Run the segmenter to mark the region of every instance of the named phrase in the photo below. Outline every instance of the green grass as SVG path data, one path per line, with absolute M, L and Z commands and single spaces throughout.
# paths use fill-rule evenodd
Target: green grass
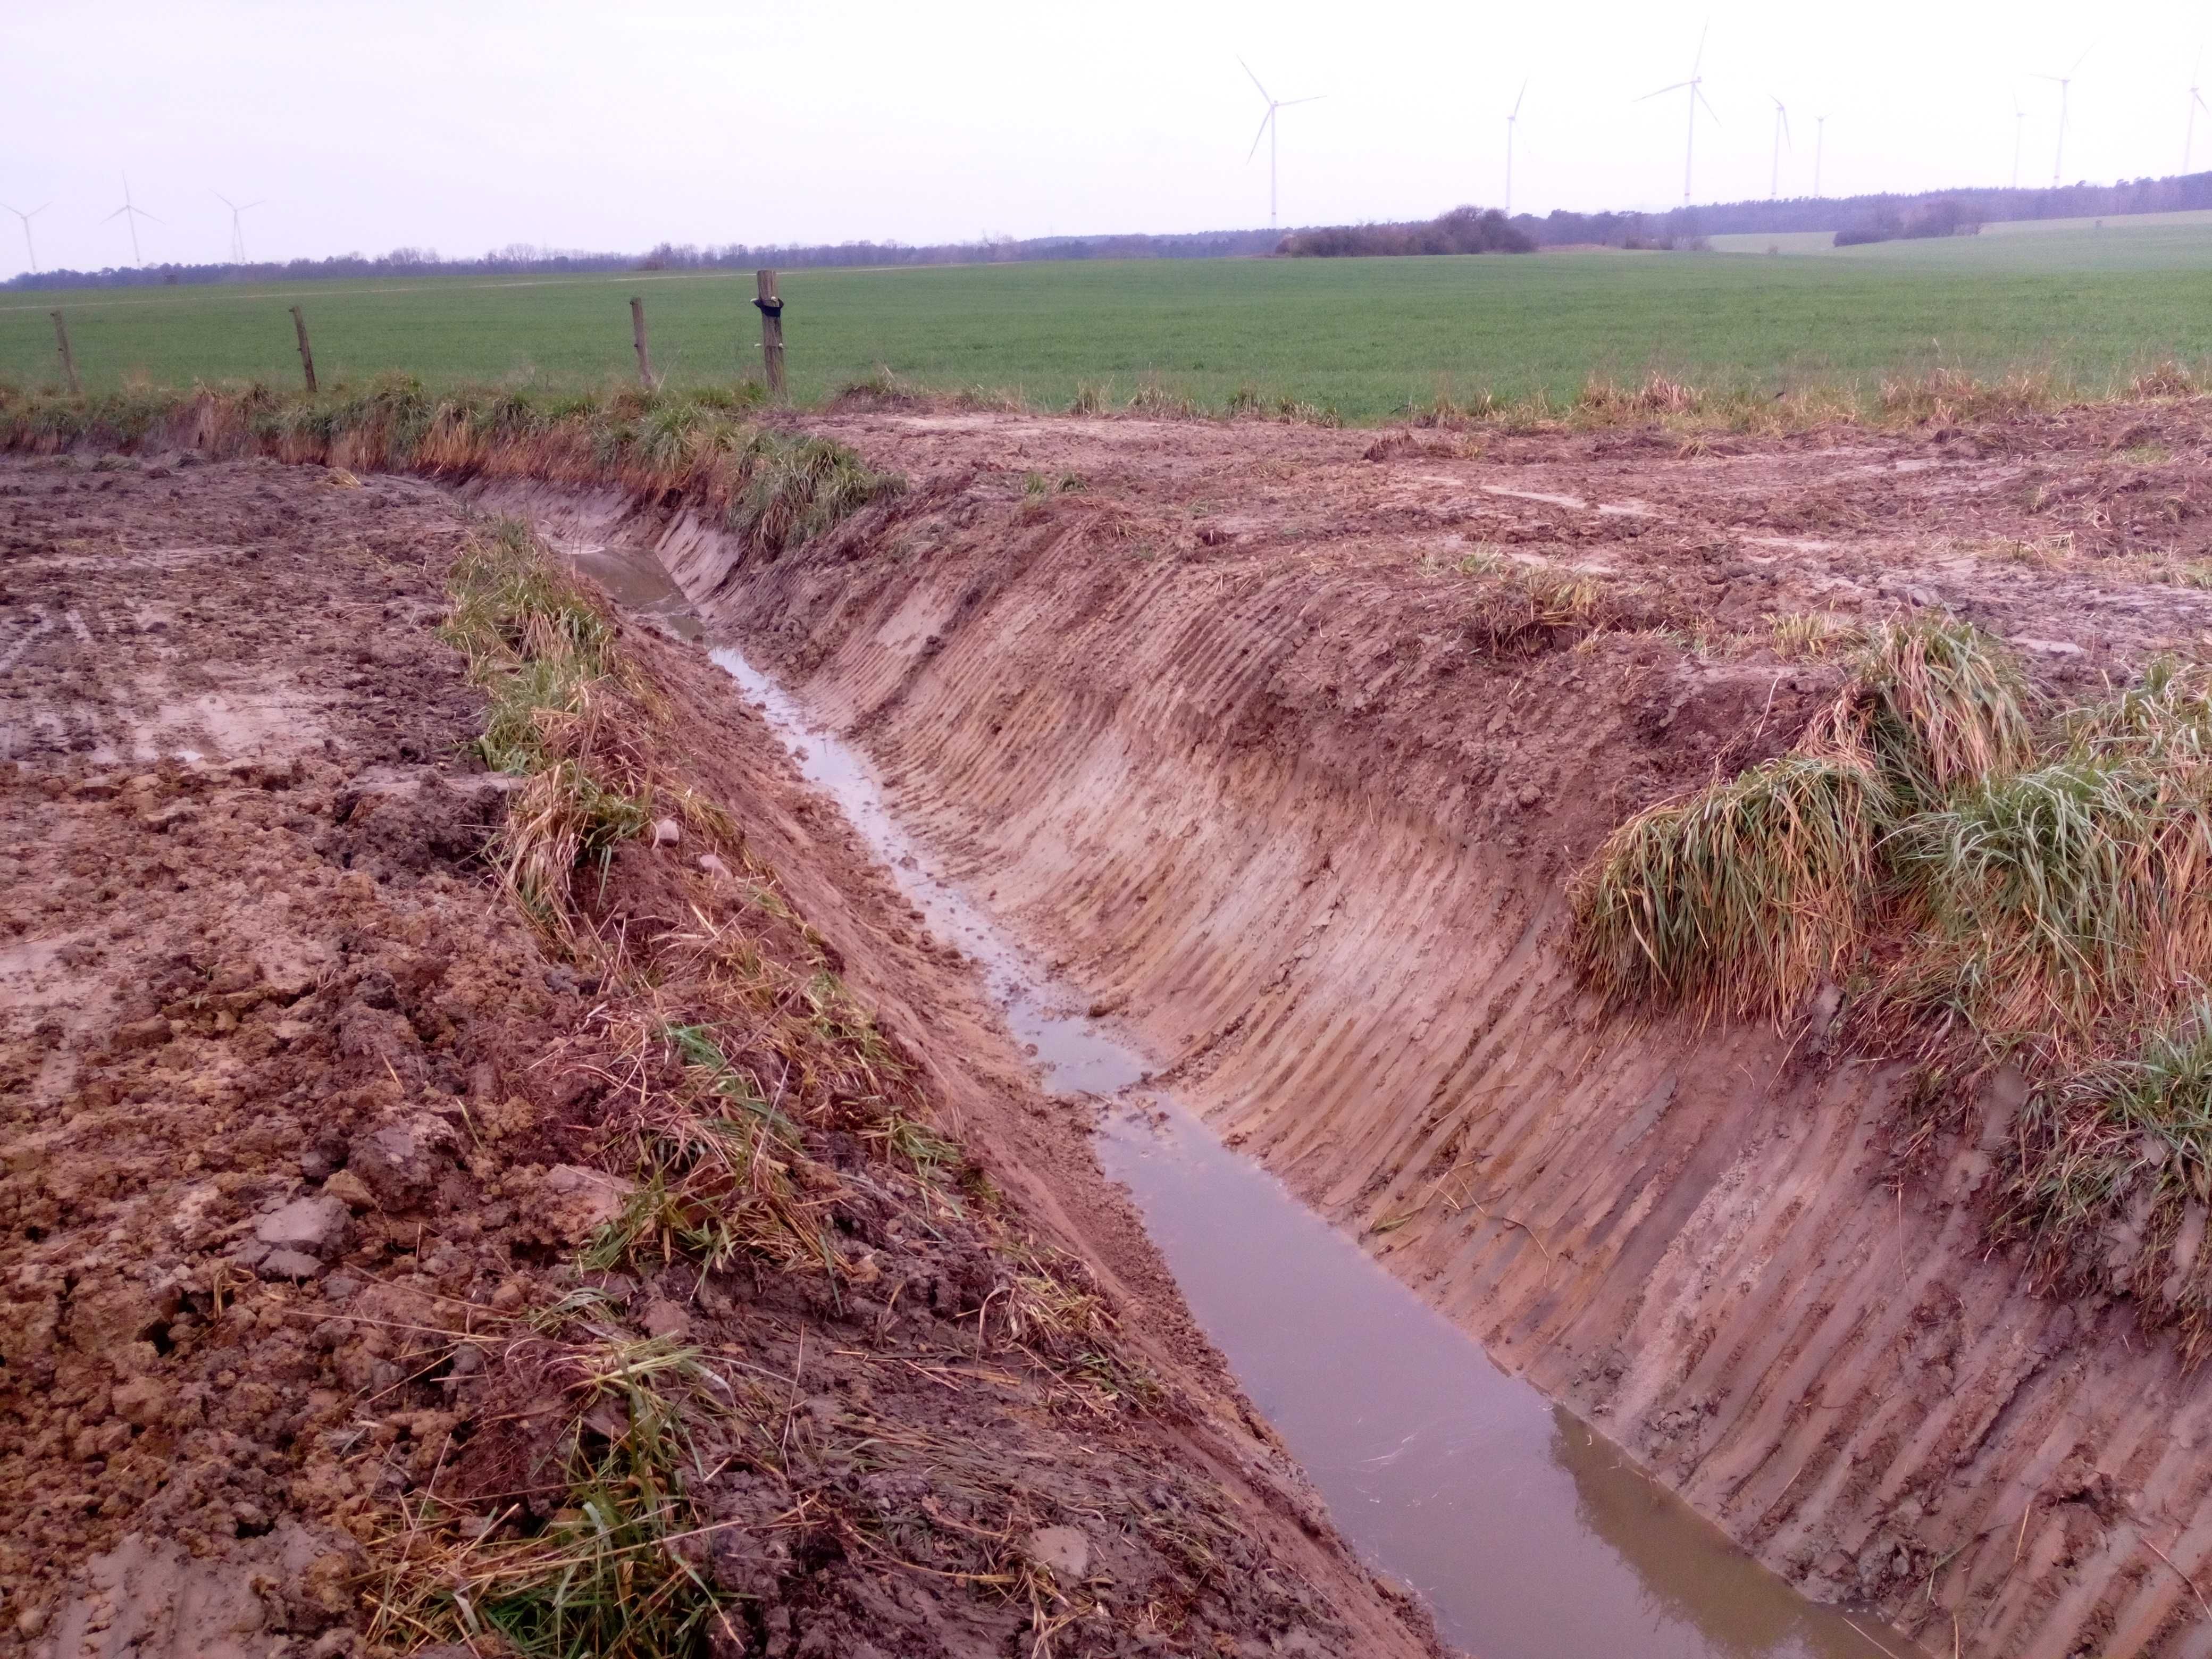
M 1790 753 L 1633 817 L 1616 830 L 1576 883 L 1577 949 L 1594 986 L 1625 1004 L 1827 1023 L 1808 994 L 1823 976 L 1836 980 L 1854 1045 L 1919 1063 L 1899 1109 L 1911 1124 L 1893 1145 L 1902 1170 L 1945 1121 L 1961 1125 L 1999 1063 L 2017 1065 L 2032 1086 L 2018 1121 L 2002 1138 L 1992 1237 L 2026 1242 L 2037 1279 L 2051 1289 L 2126 1291 L 2148 1324 L 2175 1323 L 2190 1364 L 2212 1357 L 2212 1265 L 2196 1255 L 2212 1178 L 2212 670 L 2166 660 L 2154 665 L 2142 683 L 2057 714 L 2037 707 L 2004 648 L 1962 623 L 1923 618 L 1888 627 L 1863 647 L 1844 692 Z
M 1592 376 L 1633 384 L 1653 368 L 1711 392 L 1844 384 L 1870 404 L 1881 378 L 1946 367 L 1986 377 L 2027 368 L 2095 392 L 2154 360 L 2212 361 L 2212 225 L 2161 225 L 1893 245 L 1804 258 L 1583 252 L 1380 260 L 1109 262 L 787 273 L 783 283 L 793 393 L 814 404 L 880 366 L 922 387 L 1012 392 L 1042 407 L 1066 407 L 1087 386 L 1103 406 L 1138 397 L 1220 410 L 1243 392 L 1270 408 L 1287 399 L 1370 422 L 1437 397 L 1572 399 Z M 403 280 L 0 296 L 0 378 L 31 386 L 54 381 L 58 369 L 48 309 L 63 306 L 88 389 L 258 378 L 282 387 L 298 379 L 288 306 L 304 305 L 325 387 L 395 369 L 418 374 L 434 392 L 469 383 L 519 382 L 583 390 L 634 379 L 627 298 L 645 296 L 656 366 L 676 388 L 726 383 L 757 370 L 757 325 L 749 276 L 646 273 L 591 277 Z

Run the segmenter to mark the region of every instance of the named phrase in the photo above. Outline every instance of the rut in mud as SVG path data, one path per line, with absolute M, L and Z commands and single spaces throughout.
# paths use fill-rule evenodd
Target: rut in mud
M 680 1616 L 713 1653 L 1435 1653 L 1424 1614 L 1349 1558 L 1310 1492 L 1199 1338 L 1125 1202 L 1098 1176 L 1080 1115 L 1040 1095 L 956 953 L 930 941 L 716 670 L 520 566 L 497 580 L 612 652 L 602 690 L 538 721 L 536 742 L 574 744 L 611 709 L 622 723 L 564 756 L 579 769 L 653 763 L 657 815 L 606 842 L 558 908 L 522 907 L 495 878 L 562 769 L 490 775 L 475 755 L 489 685 L 438 631 L 454 607 L 453 563 L 486 534 L 429 485 L 321 469 L 168 458 L 1 463 L 0 658 L 8 866 L 0 1164 L 0 1650 L 64 1658 L 155 1651 L 323 1659 L 467 1637 L 483 1654 L 569 1640 L 589 1616 L 550 1589 L 549 1559 L 623 1589 L 617 1621 Z M 515 680 L 548 645 L 535 625 L 507 628 Z M 679 729 L 715 742 L 650 750 L 647 737 Z
M 649 535 L 690 599 L 876 759 L 902 817 L 1158 1061 L 1164 1081 L 1512 1367 L 1588 1418 L 1770 1564 L 1821 1598 L 1863 1599 L 1928 1642 L 1991 1654 L 2197 1653 L 2212 1534 L 2212 1392 L 2119 1297 L 2039 1297 L 1981 1231 L 1990 1148 L 1955 1138 L 1902 1187 L 1888 1161 L 1903 1068 L 1842 1062 L 1752 1025 L 1716 1030 L 1608 1015 L 1561 955 L 1565 878 L 1628 812 L 1784 750 L 1841 680 L 1820 643 L 1832 630 L 1929 608 L 1952 611 L 2008 640 L 2053 690 L 2130 678 L 2157 651 L 2195 649 L 2208 627 L 2207 407 L 2179 402 L 1901 435 L 1844 431 L 1765 441 L 1668 434 L 1355 434 L 1213 424 L 924 414 L 845 416 L 823 426 L 914 486 L 817 544 L 767 557 L 673 510 L 625 524 L 626 502 L 540 500 L 539 510 L 599 534 Z

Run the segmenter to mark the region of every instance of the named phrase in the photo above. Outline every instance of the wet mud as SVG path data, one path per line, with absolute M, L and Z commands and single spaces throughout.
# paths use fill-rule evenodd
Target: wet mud
M 708 1644 L 715 1654 L 1435 1654 L 1426 1614 L 1343 1547 L 1320 1503 L 1190 1322 L 1137 1219 L 1091 1161 L 1086 1120 L 1037 1091 L 954 948 L 931 939 L 726 679 L 700 655 L 635 623 L 617 629 L 644 684 L 702 744 L 683 781 L 744 827 L 745 884 L 679 842 L 627 842 L 592 890 L 593 917 L 652 967 L 652 990 L 580 975 L 495 883 L 487 858 L 510 791 L 473 757 L 483 700 L 439 630 L 447 565 L 474 527 L 447 496 L 408 480 L 154 456 L 0 463 L 7 544 L 0 552 L 0 814 L 9 830 L 0 952 L 0 1650 L 66 1658 L 159 1652 L 323 1659 L 424 1644 L 392 1612 L 420 1583 L 416 1534 L 499 1540 L 561 1522 L 542 1456 L 564 1419 L 562 1324 L 532 1321 L 582 1296 L 601 1343 L 679 1345 L 759 1415 L 699 1415 L 696 1501 L 712 1520 L 696 1565 L 729 1610 Z M 838 1241 L 839 1271 L 653 1257 L 586 1276 L 577 1257 L 635 1176 L 630 1103 L 673 1085 L 673 1063 L 647 1035 L 716 994 L 696 965 L 702 924 L 787 994 L 860 998 L 899 1070 L 903 1107 L 979 1150 L 951 1202 L 838 1123 L 834 1095 L 805 1123 L 811 1199 Z M 729 1058 L 773 1078 L 778 1056 L 736 1034 Z M 1007 1308 L 1048 1310 L 1016 1332 Z

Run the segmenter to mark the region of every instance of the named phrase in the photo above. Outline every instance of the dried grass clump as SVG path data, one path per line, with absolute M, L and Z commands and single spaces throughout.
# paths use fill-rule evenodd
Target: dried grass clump
M 1605 420 L 1692 413 L 1705 404 L 1705 394 L 1698 389 L 1654 371 L 1638 386 L 1625 388 L 1611 380 L 1593 376 L 1587 380 L 1575 403 L 1577 413 Z
M 1577 881 L 1577 951 L 1593 981 L 1613 1000 L 1662 1006 L 1684 1003 L 1712 1013 L 1785 1015 L 1863 941 L 1897 827 L 1918 801 L 1942 799 L 1953 784 L 2015 765 L 2028 754 L 2019 668 L 2000 646 L 1967 624 L 1925 617 L 1887 626 L 1860 649 L 1852 679 L 1789 754 L 1707 787 L 1684 801 L 1653 807 L 1617 829 Z
M 1783 756 L 1704 790 L 1686 801 L 1648 809 L 1609 836 L 1573 891 L 1577 951 L 1591 979 L 1611 1000 L 1659 1006 L 1687 1005 L 1711 1013 L 1743 1016 L 1787 1012 L 1822 977 L 1833 975 L 1854 939 L 1875 878 L 1876 841 L 1894 805 L 1870 753 L 1839 748 L 1826 753 Z
M 1397 412 L 1409 428 L 1465 430 L 1494 416 L 1501 405 L 1493 392 L 1485 388 L 1464 401 L 1455 395 L 1449 381 L 1440 378 L 1434 395 L 1425 403 L 1410 400 Z
M 1828 614 L 1815 612 L 1786 612 L 1768 617 L 1770 645 L 1777 655 L 1788 661 L 1817 661 L 1864 647 L 1867 635 L 1860 627 Z
M 2018 371 L 1994 381 L 1984 381 L 1956 368 L 1937 368 L 1920 374 L 1883 378 L 1879 389 L 1878 408 L 1885 418 L 1911 424 L 1951 425 L 1960 422 L 2014 418 L 2053 408 L 2060 400 L 2060 392 L 2048 373 Z
M 2196 389 L 2193 380 L 2183 366 L 2173 359 L 2168 358 L 2134 375 L 2130 383 L 2130 395 L 2145 398 L 2173 398 L 2192 396 Z
M 1468 628 L 1487 655 L 1544 648 L 1567 635 L 1581 635 L 1620 625 L 1623 613 L 1614 593 L 1595 575 L 1504 559 L 1489 550 L 1478 549 L 1463 558 L 1458 568 L 1465 574 L 1488 578 L 1474 601 Z
M 878 364 L 865 377 L 845 384 L 830 399 L 830 408 L 838 411 L 860 410 L 902 411 L 926 410 L 931 404 L 930 395 L 921 386 L 895 374 L 887 365 Z
M 1196 419 L 1203 413 L 1194 399 L 1187 395 L 1171 391 L 1159 380 L 1147 376 L 1123 405 L 1127 413 L 1150 418 L 1177 420 Z
M 1970 624 L 1923 611 L 1879 629 L 1862 654 L 1843 699 L 1853 709 L 1863 712 L 1875 750 L 1911 800 L 1936 802 L 1959 784 L 2023 765 L 2032 750 L 2025 677 L 2015 657 L 1997 641 Z

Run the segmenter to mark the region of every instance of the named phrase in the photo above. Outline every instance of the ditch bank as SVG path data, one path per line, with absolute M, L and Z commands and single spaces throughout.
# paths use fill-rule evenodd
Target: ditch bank
M 562 579 L 532 548 L 417 480 L 177 453 L 0 461 L 0 819 L 7 824 L 0 985 L 0 1654 L 333 1659 L 370 1653 L 1436 1654 L 1425 1613 L 1352 1558 L 1288 1457 L 1227 1380 L 1122 1200 L 1097 1174 L 1085 1121 L 1037 1091 L 959 958 L 929 939 L 722 674 Z
M 1869 618 L 1940 605 L 2013 639 L 2056 686 L 2119 672 L 2203 629 L 2205 603 L 2142 551 L 2151 522 L 2169 527 L 2160 556 L 2202 557 L 2199 407 L 2095 410 L 1982 432 L 1687 446 L 1620 434 L 1485 440 L 939 416 L 850 416 L 830 430 L 915 488 L 803 548 L 767 557 L 673 511 L 631 519 L 625 501 L 514 498 L 587 536 L 647 539 L 696 608 L 872 758 L 901 821 L 1156 1065 L 1155 1078 L 1515 1371 L 1594 1425 L 1767 1564 L 1820 1599 L 1863 1600 L 1933 1648 L 2037 1656 L 2212 1652 L 2200 1587 L 2212 1548 L 2212 1393 L 2120 1297 L 2043 1297 L 1980 1232 L 1990 1146 L 1947 1144 L 1927 1178 L 1893 1178 L 1895 1068 L 1835 1060 L 1760 1029 L 1626 1020 L 1586 994 L 1561 954 L 1565 878 L 1627 811 L 1784 749 L 1838 679 L 1776 618 Z

